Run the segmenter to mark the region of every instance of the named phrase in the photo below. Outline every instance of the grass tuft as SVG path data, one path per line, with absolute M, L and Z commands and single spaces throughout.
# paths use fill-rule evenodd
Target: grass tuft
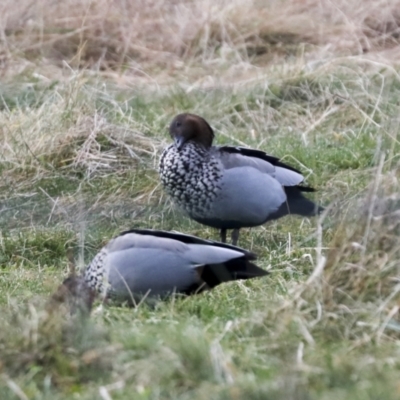
M 2 363 L 2 368 L 6 370 L 9 378 L 13 379 L 23 374 L 29 375 L 36 384 L 39 390 L 43 390 L 43 384 L 66 388 L 94 380 L 102 380 L 110 374 L 110 356 L 114 354 L 116 350 L 108 342 L 106 332 L 87 319 L 72 317 L 61 308 L 45 311 L 42 305 L 31 302 L 29 305 L 23 306 L 12 305 L 6 313 L 2 313 L 2 330 L 0 336 L 0 351 Z

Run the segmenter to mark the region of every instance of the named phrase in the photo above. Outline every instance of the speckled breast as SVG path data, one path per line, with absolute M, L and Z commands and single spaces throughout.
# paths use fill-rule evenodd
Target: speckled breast
M 103 294 L 105 287 L 104 288 L 105 280 L 105 260 L 107 256 L 107 251 L 103 248 L 94 258 L 91 262 L 87 267 L 84 274 L 84 278 L 89 287 L 95 290 L 99 293 Z
M 194 218 L 206 218 L 214 200 L 217 196 L 220 189 L 220 183 L 222 175 L 221 167 L 217 159 L 211 155 L 208 151 L 201 147 L 191 143 L 187 143 L 179 152 L 174 145 L 168 146 L 161 155 L 159 166 L 159 172 L 162 183 L 167 192 L 179 206 L 183 208 L 188 214 Z

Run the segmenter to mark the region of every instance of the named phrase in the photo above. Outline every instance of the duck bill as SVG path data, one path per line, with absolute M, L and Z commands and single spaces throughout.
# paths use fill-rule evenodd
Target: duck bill
M 174 139 L 174 143 L 177 150 L 181 150 L 186 141 L 186 139 L 182 136 L 176 136 Z

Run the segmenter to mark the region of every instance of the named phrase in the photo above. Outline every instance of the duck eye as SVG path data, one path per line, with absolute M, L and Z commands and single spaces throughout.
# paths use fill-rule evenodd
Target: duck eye
M 179 127 L 183 124 L 179 121 L 176 122 L 176 127 Z

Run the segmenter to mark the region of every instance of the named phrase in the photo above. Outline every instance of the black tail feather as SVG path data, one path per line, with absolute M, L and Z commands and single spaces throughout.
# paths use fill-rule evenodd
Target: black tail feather
M 270 272 L 265 271 L 246 259 L 245 257 L 240 257 L 228 261 L 223 264 L 213 264 L 202 267 L 201 274 L 201 279 L 206 283 L 209 288 L 212 288 L 222 283 L 240 279 L 249 279 L 268 275 Z
M 290 187 L 285 187 L 284 186 L 286 193 L 288 189 L 289 191 L 294 188 L 298 191 L 303 192 L 316 192 L 316 189 L 312 187 L 307 186 L 303 186 L 299 185 L 298 186 Z
M 311 192 L 316 191 L 312 188 L 300 186 L 293 186 L 291 187 L 284 187 L 287 197 L 287 201 L 280 206 L 280 208 L 269 216 L 268 221 L 277 219 L 286 215 L 293 214 L 304 216 L 315 216 L 321 213 L 325 209 L 307 198 L 303 196 L 302 192 Z

